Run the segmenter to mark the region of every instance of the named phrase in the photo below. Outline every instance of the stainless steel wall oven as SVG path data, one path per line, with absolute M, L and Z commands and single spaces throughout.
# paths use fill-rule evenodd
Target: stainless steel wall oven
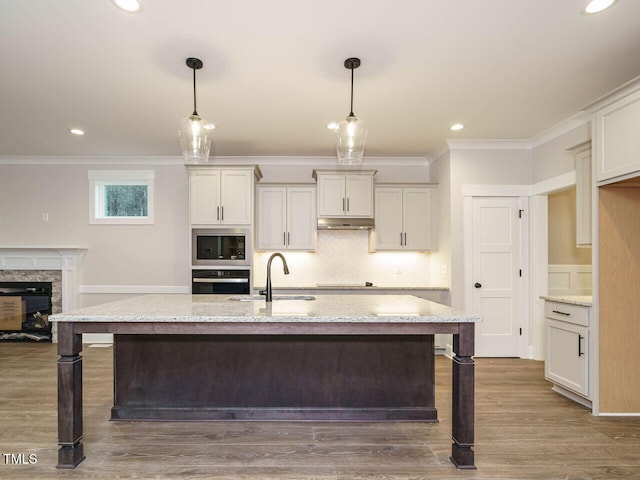
M 250 294 L 250 269 L 194 269 L 192 272 L 192 294 Z

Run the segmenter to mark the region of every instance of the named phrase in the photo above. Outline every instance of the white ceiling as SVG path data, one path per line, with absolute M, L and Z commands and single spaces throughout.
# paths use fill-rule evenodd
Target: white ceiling
M 347 57 L 360 56 L 363 65 L 355 71 L 354 112 L 368 123 L 369 133 L 365 156 L 426 156 L 448 139 L 528 139 L 562 122 L 602 95 L 640 75 L 640 0 L 620 0 L 609 10 L 591 17 L 580 13 L 584 0 L 143 0 L 144 12 L 130 15 L 115 8 L 109 0 L 0 0 L 0 155 L 105 156 L 180 156 L 177 128 L 179 120 L 192 112 L 192 72 L 184 63 L 189 55 L 202 59 L 205 67 L 197 72 L 198 113 L 215 124 L 215 154 L 222 156 L 335 156 L 335 135 L 325 127 L 328 122 L 343 119 L 349 112 L 350 73 L 342 64 Z M 78 138 L 67 133 L 70 127 L 84 128 L 86 135 Z M 448 127 L 458 121 L 468 126 L 461 132 L 449 132 Z

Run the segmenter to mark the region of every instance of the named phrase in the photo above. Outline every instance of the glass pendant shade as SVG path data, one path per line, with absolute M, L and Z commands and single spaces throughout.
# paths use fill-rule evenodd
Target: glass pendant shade
M 337 153 L 338 163 L 344 165 L 352 165 L 361 163 L 363 158 L 365 143 L 367 135 L 367 131 L 365 123 L 354 115 L 349 115 L 345 120 L 341 122 L 336 129 L 337 139 Z
M 191 115 L 181 120 L 179 128 L 179 136 L 183 155 L 186 163 L 204 163 L 208 162 L 209 157 L 212 145 L 213 131 L 214 126 L 198 115 Z
M 212 148 L 212 133 L 215 126 L 198 115 L 196 101 L 196 70 L 203 68 L 203 62 L 199 59 L 194 57 L 186 58 L 186 65 L 193 70 L 193 113 L 189 116 L 181 120 L 179 127 L 179 136 L 182 152 L 186 163 L 204 163 L 208 162 L 210 152 Z
M 337 157 L 339 165 L 351 165 L 360 164 L 363 159 L 365 143 L 367 135 L 367 131 L 365 123 L 353 114 L 354 70 L 360 66 L 361 62 L 359 58 L 353 57 L 345 59 L 344 64 L 345 68 L 351 70 L 350 112 L 344 121 L 340 122 L 335 130 L 337 137 Z

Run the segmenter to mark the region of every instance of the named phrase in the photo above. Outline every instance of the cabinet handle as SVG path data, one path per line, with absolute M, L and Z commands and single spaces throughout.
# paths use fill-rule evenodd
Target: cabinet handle
M 286 232 L 283 232 L 283 245 L 286 246 Z
M 407 246 L 407 235 L 405 231 L 404 236 L 404 246 Z
M 403 236 L 401 231 L 400 233 L 400 246 L 404 245 L 403 244 Z
M 566 315 L 564 316 L 569 316 L 572 314 L 564 312 L 555 310 L 554 310 L 552 312 L 557 314 Z
M 581 342 L 584 337 L 578 334 L 578 355 L 579 357 L 585 354 L 582 352 L 581 347 Z
M 290 232 L 287 232 L 287 245 L 290 245 Z
M 217 219 L 219 222 L 220 218 L 220 208 L 221 207 L 217 206 Z
M 343 203 L 342 201 L 343 205 L 343 212 L 346 212 L 345 203 L 345 199 L 343 196 Z
M 347 203 L 347 207 L 346 209 L 348 213 L 350 209 L 349 204 L 349 199 L 347 196 L 346 203 L 347 201 L 346 205 Z
M 222 205 L 221 210 L 221 221 L 225 220 L 224 219 L 224 208 Z

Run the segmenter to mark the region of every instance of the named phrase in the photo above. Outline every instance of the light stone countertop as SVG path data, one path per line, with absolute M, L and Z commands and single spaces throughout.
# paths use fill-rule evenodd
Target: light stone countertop
M 262 299 L 254 301 L 228 301 L 229 295 L 152 294 L 134 297 L 127 299 L 84 308 L 50 316 L 50 321 L 58 322 L 256 322 L 359 323 L 467 323 L 480 322 L 482 317 L 458 311 L 444 305 L 408 295 L 318 295 L 314 301 L 294 300 L 274 300 L 270 306 Z
M 367 290 L 375 291 L 379 290 L 386 291 L 449 291 L 449 287 L 387 287 L 376 285 L 369 287 L 364 285 L 342 284 L 316 284 L 318 285 L 303 287 L 305 286 L 297 286 L 293 287 L 283 286 L 273 287 L 273 292 L 280 291 L 295 291 L 299 290 L 310 291 L 317 291 L 319 292 L 329 290 Z M 264 284 L 252 287 L 257 290 L 262 290 L 265 288 Z
M 550 301 L 581 306 L 590 307 L 592 306 L 592 296 L 581 296 L 559 295 L 552 295 L 548 296 L 540 296 L 539 298 Z

